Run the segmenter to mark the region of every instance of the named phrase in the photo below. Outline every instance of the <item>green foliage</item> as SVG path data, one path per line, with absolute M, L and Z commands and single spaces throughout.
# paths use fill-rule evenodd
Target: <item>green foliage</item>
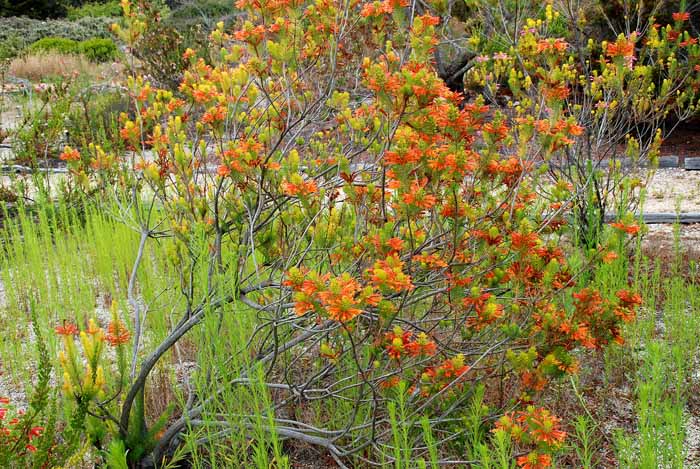
M 102 38 L 94 38 L 83 41 L 78 44 L 78 51 L 84 55 L 90 60 L 96 62 L 106 62 L 111 61 L 117 58 L 119 54 L 118 48 L 112 39 Z
M 202 1 L 190 2 L 173 9 L 170 14 L 164 19 L 168 24 L 174 27 L 181 33 L 187 36 L 192 28 L 200 25 L 209 30 L 214 29 L 215 24 L 222 19 L 227 23 L 231 22 L 232 17 L 236 12 L 232 2 L 224 0 L 200 0 Z
M 20 126 L 12 132 L 13 152 L 17 163 L 34 167 L 42 160 L 46 160 L 57 157 L 60 149 L 58 144 L 63 135 L 65 123 L 64 119 L 71 107 L 72 95 L 75 91 L 67 81 L 60 81 L 53 86 L 48 88 L 42 93 L 33 93 L 33 107 L 27 106 L 24 111 L 24 119 Z
M 29 51 L 33 53 L 50 52 L 59 52 L 65 54 L 83 54 L 90 60 L 96 62 L 106 62 L 115 59 L 119 54 L 118 48 L 112 39 L 106 38 L 94 38 L 85 40 L 80 42 L 70 39 L 58 37 L 47 37 L 39 40 L 29 46 Z
M 24 17 L 11 17 L 9 18 L 0 18 L 0 59 L 17 56 L 30 45 L 43 38 L 50 37 L 58 37 L 81 41 L 93 38 L 111 38 L 109 27 L 113 22 L 112 18 L 98 18 L 86 17 L 73 21 L 69 21 L 61 19 L 43 21 Z
M 23 47 L 23 41 L 17 36 L 8 36 L 4 41 L 0 42 L 0 60 L 7 59 L 14 57 L 19 54 Z
M 65 54 L 73 54 L 78 53 L 78 42 L 74 40 L 60 37 L 47 37 L 39 40 L 29 46 L 28 50 L 33 53 L 57 52 Z
M 109 469 L 128 469 L 126 449 L 124 444 L 121 440 L 115 439 L 110 443 L 108 452 L 106 458 L 106 464 Z
M 69 7 L 67 17 L 70 20 L 76 20 L 87 17 L 94 18 L 113 18 L 121 16 L 122 12 L 120 3 L 116 0 L 113 0 L 102 3 L 97 2 L 84 4 L 79 7 Z
M 71 144 L 82 147 L 86 147 L 91 143 L 100 144 L 105 150 L 116 151 L 123 149 L 123 145 L 119 136 L 118 116 L 123 112 L 129 112 L 129 100 L 122 92 L 106 89 L 84 90 L 72 98 L 74 103 L 63 117 L 64 128 L 68 131 L 69 140 Z

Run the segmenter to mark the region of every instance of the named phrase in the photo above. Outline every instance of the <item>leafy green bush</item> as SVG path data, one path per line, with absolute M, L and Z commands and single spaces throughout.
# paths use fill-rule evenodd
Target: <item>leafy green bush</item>
M 31 44 L 43 38 L 50 37 L 58 37 L 81 41 L 93 38 L 111 38 L 109 26 L 114 22 L 112 18 L 93 18 L 89 17 L 81 18 L 75 21 L 59 20 L 48 20 L 44 21 L 21 17 L 12 17 L 10 18 L 0 18 L 0 57 L 6 58 L 15 56 Z
M 88 59 L 95 62 L 105 62 L 113 60 L 118 56 L 119 51 L 114 41 L 106 38 L 94 38 L 79 42 L 71 39 L 56 37 L 47 37 L 39 40 L 29 46 L 29 51 L 34 53 L 57 52 L 65 54 L 82 54 Z
M 22 45 L 22 41 L 19 37 L 15 36 L 11 36 L 4 40 L 5 41 L 0 41 L 0 60 L 6 59 L 14 57 L 19 54 L 23 47 Z
M 68 20 L 76 20 L 87 17 L 94 18 L 112 18 L 122 16 L 122 10 L 119 1 L 113 0 L 105 3 L 88 3 L 76 8 L 69 8 L 67 16 Z
M 58 52 L 66 54 L 75 54 L 79 52 L 79 44 L 77 41 L 70 39 L 58 37 L 47 37 L 39 40 L 30 45 L 28 49 L 31 53 L 54 52 Z
M 106 62 L 114 60 L 119 54 L 118 48 L 113 40 L 105 38 L 94 38 L 83 41 L 78 44 L 78 51 L 84 55 L 90 60 L 96 62 Z

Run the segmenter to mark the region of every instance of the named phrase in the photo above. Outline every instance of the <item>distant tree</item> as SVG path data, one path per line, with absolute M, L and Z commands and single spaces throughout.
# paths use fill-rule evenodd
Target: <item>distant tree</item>
M 63 0 L 0 0 L 0 16 L 4 17 L 13 16 L 25 16 L 39 19 L 60 17 L 65 15 L 67 2 Z
M 19 16 L 24 16 L 39 19 L 64 17 L 67 13 L 68 7 L 77 7 L 87 3 L 105 3 L 107 0 L 0 0 L 0 17 Z

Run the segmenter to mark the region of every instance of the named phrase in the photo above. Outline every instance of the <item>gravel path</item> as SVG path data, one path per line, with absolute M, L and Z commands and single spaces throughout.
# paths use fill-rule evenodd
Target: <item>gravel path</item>
M 647 187 L 644 209 L 644 213 L 675 213 L 678 206 L 681 213 L 700 212 L 700 171 L 688 171 L 680 169 L 658 169 Z

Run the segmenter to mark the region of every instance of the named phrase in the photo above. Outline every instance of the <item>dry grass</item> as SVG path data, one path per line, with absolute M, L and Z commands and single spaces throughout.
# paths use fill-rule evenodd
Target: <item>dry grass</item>
M 9 66 L 9 71 L 10 75 L 36 82 L 45 80 L 51 77 L 77 75 L 82 75 L 97 76 L 105 74 L 107 65 L 97 65 L 92 63 L 83 56 L 50 52 L 46 53 L 29 55 L 24 57 L 19 57 L 12 60 Z

